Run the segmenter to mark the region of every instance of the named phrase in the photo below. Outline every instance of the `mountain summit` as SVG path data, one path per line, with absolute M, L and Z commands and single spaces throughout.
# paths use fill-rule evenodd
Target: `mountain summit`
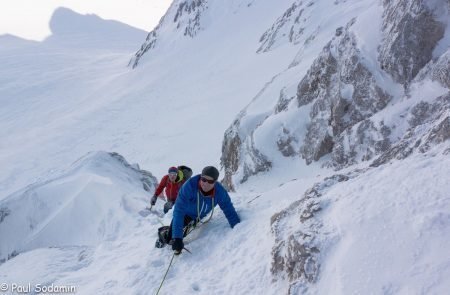
M 67 8 L 61 7 L 55 10 L 51 18 L 49 23 L 52 35 L 45 39 L 44 43 L 51 44 L 58 44 L 64 46 L 76 46 L 107 49 L 108 48 L 115 49 L 130 50 L 136 46 L 146 33 L 146 32 L 115 20 L 105 20 L 94 14 L 83 15 L 75 12 Z

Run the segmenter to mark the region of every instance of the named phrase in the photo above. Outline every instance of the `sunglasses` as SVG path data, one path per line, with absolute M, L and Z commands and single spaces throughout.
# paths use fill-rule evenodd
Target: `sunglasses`
M 216 181 L 215 180 L 211 180 L 204 177 L 202 177 L 200 178 L 202 182 L 206 182 L 210 184 L 212 184 Z
M 169 175 L 172 176 L 177 176 L 177 173 L 175 172 L 170 172 Z

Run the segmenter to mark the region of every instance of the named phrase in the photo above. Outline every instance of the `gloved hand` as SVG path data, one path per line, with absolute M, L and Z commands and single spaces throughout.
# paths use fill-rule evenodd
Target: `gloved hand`
M 150 202 L 152 206 L 155 205 L 157 198 L 157 196 L 155 195 L 151 198 L 151 202 Z
M 175 238 L 172 245 L 172 249 L 174 250 L 174 254 L 177 255 L 181 254 L 182 250 L 183 250 L 184 246 L 183 240 L 180 238 Z
M 163 210 L 165 214 L 173 207 L 173 202 L 169 201 L 167 201 L 164 205 L 164 206 Z

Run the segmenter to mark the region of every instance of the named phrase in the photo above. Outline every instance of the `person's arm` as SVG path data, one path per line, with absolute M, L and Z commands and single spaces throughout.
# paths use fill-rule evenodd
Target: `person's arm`
M 167 183 L 168 175 L 164 176 L 156 190 L 152 198 L 151 199 L 150 203 L 152 206 L 156 204 L 157 199 L 158 195 L 160 195 L 165 187 Z
M 173 239 L 179 238 L 181 239 L 183 238 L 183 234 L 184 220 L 186 209 L 188 206 L 189 202 L 188 198 L 192 190 L 188 184 L 183 186 L 179 192 L 176 200 L 173 213 L 172 236 Z
M 224 213 L 224 214 L 228 221 L 232 229 L 236 224 L 240 223 L 240 218 L 237 213 L 233 205 L 230 197 L 227 191 L 226 191 L 223 187 L 221 191 L 222 196 L 218 201 L 219 206 Z
M 163 191 L 166 186 L 168 178 L 168 175 L 165 175 L 162 179 L 159 185 L 156 190 L 154 195 L 157 196 L 159 196 Z

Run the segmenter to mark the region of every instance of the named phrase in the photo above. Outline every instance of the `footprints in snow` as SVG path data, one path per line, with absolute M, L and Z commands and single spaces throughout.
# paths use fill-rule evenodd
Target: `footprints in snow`
M 149 264 L 153 267 L 160 267 L 165 265 L 164 261 L 160 260 L 157 260 L 153 261 Z
M 192 291 L 193 290 L 197 292 L 199 292 L 201 290 L 199 285 L 198 283 L 195 283 L 191 284 Z
M 118 283 L 118 281 L 116 280 L 109 280 L 111 281 L 107 281 L 104 285 L 104 288 L 107 289 L 112 289 L 116 287 Z

